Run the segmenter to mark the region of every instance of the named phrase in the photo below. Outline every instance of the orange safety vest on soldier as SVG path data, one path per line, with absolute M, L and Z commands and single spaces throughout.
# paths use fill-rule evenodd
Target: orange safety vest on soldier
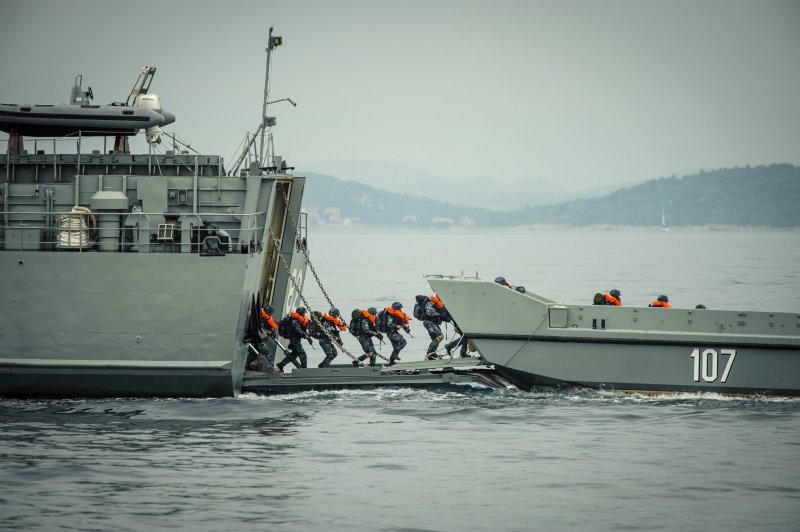
M 264 309 L 261 309 L 261 318 L 273 331 L 277 331 L 278 327 L 277 323 L 273 320 L 272 316 L 267 313 Z
M 407 325 L 410 321 L 410 317 L 402 312 L 401 310 L 395 310 L 390 306 L 386 308 L 386 313 L 390 314 L 399 320 L 403 325 Z
M 309 318 L 299 315 L 294 311 L 290 313 L 292 318 L 297 320 L 304 328 L 308 327 Z
M 370 321 L 374 326 L 377 317 L 371 314 L 366 310 L 362 310 L 362 314 L 364 318 L 365 317 L 370 320 Z
M 603 297 L 607 304 L 613 305 L 616 306 L 622 306 L 622 304 L 620 300 L 608 294 L 603 294 Z
M 670 304 L 667 302 L 656 300 L 649 305 L 650 307 L 671 308 Z
M 436 305 L 439 310 L 443 309 L 444 307 L 443 303 L 439 297 L 435 294 L 431 294 L 430 297 L 431 301 L 433 301 Z
M 331 316 L 326 312 L 322 317 L 331 323 L 335 326 L 341 331 L 348 330 L 344 322 L 338 318 Z

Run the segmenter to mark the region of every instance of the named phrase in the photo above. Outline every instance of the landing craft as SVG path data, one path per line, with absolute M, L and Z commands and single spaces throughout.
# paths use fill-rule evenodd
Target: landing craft
M 497 371 L 519 387 L 575 385 L 601 389 L 653 392 L 710 392 L 728 394 L 800 395 L 800 313 L 761 312 L 697 309 L 670 309 L 561 304 L 532 292 L 521 293 L 493 282 L 439 275 L 427 277 L 429 284 L 444 302 L 453 317 L 487 362 L 495 365 Z

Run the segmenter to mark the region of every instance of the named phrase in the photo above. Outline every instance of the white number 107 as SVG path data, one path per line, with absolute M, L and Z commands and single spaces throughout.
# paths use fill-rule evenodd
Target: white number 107
M 690 356 L 693 360 L 693 380 L 698 383 L 701 377 L 706 382 L 715 382 L 718 377 L 718 360 L 719 356 L 716 350 L 711 348 L 705 349 L 701 352 L 700 348 L 695 348 Z M 720 354 L 729 356 L 727 363 L 721 377 L 720 382 L 725 383 L 732 368 L 736 353 L 736 349 L 721 349 Z

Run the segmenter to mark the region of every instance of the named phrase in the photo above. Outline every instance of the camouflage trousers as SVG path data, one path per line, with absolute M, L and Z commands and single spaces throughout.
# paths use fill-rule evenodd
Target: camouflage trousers
M 390 358 L 389 363 L 390 365 L 395 363 L 395 361 L 400 360 L 399 355 L 400 351 L 407 345 L 407 342 L 397 330 L 389 331 L 386 334 L 393 348 Z
M 435 353 L 441 340 L 443 336 L 442 332 L 438 324 L 437 324 L 432 321 L 424 320 L 423 325 L 429 334 L 431 341 L 429 345 L 427 350 L 427 354 Z
M 358 340 L 365 354 L 358 357 L 359 362 L 369 358 L 371 366 L 375 366 L 377 358 L 377 354 L 373 344 L 371 335 L 359 335 Z
M 263 340 L 256 344 L 249 344 L 254 346 L 263 357 L 267 360 L 267 364 L 271 367 L 274 362 L 274 356 L 268 345 L 266 340 Z M 258 358 L 257 354 L 247 345 L 248 355 L 246 363 L 246 367 L 260 367 L 261 363 Z
M 460 357 L 467 357 L 468 341 L 462 334 L 461 336 L 455 337 L 451 342 L 447 343 L 445 347 L 449 355 L 450 351 L 460 344 Z
M 302 338 L 292 338 L 289 342 L 289 347 L 290 351 L 279 365 L 283 367 L 290 362 L 293 363 L 296 367 L 303 368 L 307 368 L 307 356 L 301 342 Z M 297 360 L 299 357 L 300 363 L 298 366 Z
M 329 367 L 334 358 L 338 355 L 338 352 L 330 339 L 325 337 L 319 340 L 319 344 L 325 354 L 325 357 L 318 367 L 320 368 Z

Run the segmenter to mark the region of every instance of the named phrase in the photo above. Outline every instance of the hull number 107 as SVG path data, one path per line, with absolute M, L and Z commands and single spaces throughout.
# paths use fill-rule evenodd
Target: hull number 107
M 736 349 L 720 349 L 718 354 L 717 350 L 710 348 L 705 349 L 695 348 L 690 355 L 693 361 L 693 381 L 698 383 L 701 379 L 706 382 L 711 383 L 716 382 L 719 378 L 719 382 L 724 383 L 727 381 L 736 356 Z M 719 374 L 719 370 L 721 363 L 726 364 L 720 378 Z M 723 357 L 727 356 L 727 359 L 720 360 L 721 355 Z

